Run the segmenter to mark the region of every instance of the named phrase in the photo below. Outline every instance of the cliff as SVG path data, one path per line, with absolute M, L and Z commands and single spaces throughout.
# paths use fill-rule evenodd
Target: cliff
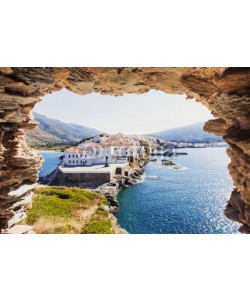
M 228 204 L 227 215 L 243 224 L 241 231 L 249 233 L 250 223 L 250 118 L 250 68 L 163 68 L 159 67 L 131 68 L 122 67 L 86 68 L 5 68 L 0 68 L 0 184 L 0 228 L 8 227 L 25 217 L 26 211 L 30 206 L 30 194 L 37 179 L 37 175 L 41 165 L 41 158 L 36 152 L 28 147 L 25 140 L 24 130 L 37 127 L 32 115 L 32 109 L 37 102 L 41 101 L 40 97 L 64 88 L 82 95 L 94 92 L 110 95 L 122 95 L 126 93 L 142 94 L 154 89 L 173 94 L 185 94 L 189 98 L 194 98 L 209 108 L 216 119 L 207 122 L 204 128 L 208 132 L 221 136 L 229 144 L 228 153 L 231 159 L 229 170 L 235 185 L 235 189 Z

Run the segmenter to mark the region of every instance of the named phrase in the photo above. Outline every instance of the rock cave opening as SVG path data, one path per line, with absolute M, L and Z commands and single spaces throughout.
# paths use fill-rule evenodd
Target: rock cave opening
M 44 177 L 55 169 L 58 162 L 58 158 L 65 153 L 56 152 L 75 145 L 84 139 L 92 137 L 98 134 L 116 134 L 120 133 L 138 138 L 146 135 L 157 138 L 158 136 L 158 146 L 163 145 L 161 138 L 168 140 L 167 129 L 182 128 L 181 132 L 185 139 L 177 134 L 176 139 L 170 134 L 172 145 L 164 144 L 163 148 L 172 146 L 177 148 L 177 152 L 184 151 L 185 147 L 197 149 L 208 147 L 212 149 L 219 147 L 225 152 L 227 144 L 223 144 L 223 139 L 212 134 L 206 132 L 202 129 L 207 120 L 213 119 L 211 112 L 203 105 L 192 99 L 187 100 L 185 95 L 175 95 L 167 94 L 161 91 L 152 90 L 143 94 L 126 94 L 119 96 L 102 95 L 97 93 L 93 93 L 82 96 L 64 89 L 61 90 L 44 96 L 41 101 L 34 106 L 33 112 L 35 119 L 39 123 L 37 129 L 31 131 L 27 130 L 28 145 L 39 150 L 39 154 L 47 161 L 42 164 L 42 169 L 39 173 L 39 177 L 43 183 Z M 223 213 L 225 204 L 233 188 L 233 184 L 229 179 L 228 184 L 228 189 L 223 201 L 223 209 L 220 205 L 220 196 L 214 194 L 215 203 L 218 204 L 218 208 Z M 212 156 L 218 155 L 216 151 L 211 153 L 207 152 L 205 156 L 199 159 L 205 161 L 210 160 Z M 213 185 L 215 186 L 218 179 L 215 175 L 213 178 Z M 217 209 L 211 207 L 203 209 L 212 211 Z M 191 156 L 188 160 L 193 160 L 192 155 L 199 156 L 191 152 Z M 41 144 L 40 137 L 45 140 L 45 144 Z M 228 173 L 226 166 L 222 167 L 225 173 Z M 192 129 L 194 132 L 197 136 L 192 137 Z M 55 152 L 48 153 L 48 149 L 54 150 Z M 197 181 L 195 189 L 199 189 Z M 192 124 L 190 129 L 185 126 Z M 230 178 L 229 173 L 225 178 Z M 189 130 L 186 133 L 182 130 Z M 225 165 L 229 163 L 227 159 Z M 64 127 L 68 124 L 69 128 Z M 194 206 L 193 210 L 198 209 Z M 167 157 L 161 157 L 162 160 Z M 196 176 L 191 173 L 190 176 Z M 208 198 L 202 201 L 208 201 Z
M 223 137 L 229 146 L 227 153 L 231 160 L 228 168 L 234 183 L 235 187 L 227 206 L 227 217 L 242 223 L 241 232 L 249 233 L 250 221 L 250 162 L 249 158 L 250 154 L 249 140 L 250 126 L 250 68 L 124 68 L 13 68 L 5 68 L 0 68 L 0 119 L 1 123 L 0 134 L 0 200 L 0 229 L 11 227 L 25 217 L 25 211 L 31 207 L 31 193 L 38 178 L 37 175 L 41 165 L 41 159 L 37 152 L 27 146 L 25 138 L 25 130 L 37 127 L 32 115 L 32 109 L 42 96 L 65 88 L 80 95 L 86 95 L 94 92 L 114 96 L 120 96 L 125 93 L 136 94 L 142 94 L 152 90 L 158 90 L 170 94 L 183 94 L 205 105 L 213 114 L 216 119 L 208 121 L 205 126 L 205 131 L 210 132 Z

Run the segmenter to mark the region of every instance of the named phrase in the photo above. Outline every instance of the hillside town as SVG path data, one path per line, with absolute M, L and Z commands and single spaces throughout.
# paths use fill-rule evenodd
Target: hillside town
M 91 189 L 100 192 L 106 196 L 111 207 L 118 208 L 117 196 L 119 191 L 123 188 L 141 181 L 143 177 L 145 163 L 156 160 L 155 156 L 162 156 L 162 164 L 173 169 L 180 169 L 182 167 L 164 158 L 180 155 L 185 155 L 188 153 L 178 151 L 178 148 L 191 147 L 206 147 L 206 144 L 193 144 L 167 141 L 163 139 L 151 136 L 134 135 L 129 136 L 121 133 L 115 134 L 106 134 L 102 133 L 89 138 L 85 139 L 79 143 L 64 150 L 63 159 L 56 169 L 40 180 L 44 183 L 50 185 L 72 186 Z
M 62 162 L 58 165 L 56 169 L 42 179 L 43 183 L 50 185 L 54 185 L 74 187 L 87 188 L 96 191 L 105 195 L 108 200 L 111 209 L 115 211 L 118 207 L 117 194 L 123 188 L 136 183 L 142 180 L 142 176 L 144 172 L 143 168 L 148 160 L 148 156 L 146 152 L 148 149 L 148 143 L 146 150 L 142 142 L 124 134 L 119 133 L 114 135 L 100 134 L 85 140 L 77 145 L 66 149 L 64 153 Z
M 146 149 L 142 142 L 133 138 L 133 137 L 119 133 L 114 135 L 100 134 L 87 139 L 75 146 L 65 149 L 62 161 L 55 170 L 43 179 L 47 184 L 51 184 L 82 187 L 94 189 L 106 183 L 117 181 L 121 182 L 125 178 L 124 184 L 130 184 L 139 179 L 143 172 L 142 168 L 148 160 L 148 143 Z
M 108 135 L 110 136 L 104 134 L 96 136 L 79 144 L 78 146 L 72 147 L 65 150 L 64 159 L 64 166 L 84 166 L 116 164 L 124 164 L 128 162 L 133 162 L 140 158 L 145 157 L 145 151 L 144 146 L 141 146 L 139 141 L 137 141 L 131 137 L 118 133 L 120 134 Z
M 66 149 L 64 153 L 63 167 L 77 167 L 102 166 L 107 166 L 118 164 L 120 165 L 134 162 L 151 154 L 158 152 L 164 152 L 166 151 L 175 152 L 175 149 L 182 148 L 204 148 L 208 147 L 208 143 L 194 143 L 178 142 L 166 141 L 166 140 L 150 136 L 142 136 L 138 135 L 130 136 L 119 133 L 111 135 L 104 134 L 100 134 L 85 140 L 77 145 Z M 225 146 L 225 142 L 217 143 L 209 143 L 209 147 L 220 147 Z M 85 170 L 81 168 L 77 170 Z

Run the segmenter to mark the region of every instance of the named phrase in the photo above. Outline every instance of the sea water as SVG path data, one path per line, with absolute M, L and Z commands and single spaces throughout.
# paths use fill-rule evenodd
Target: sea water
M 120 206 L 119 211 L 115 214 L 121 227 L 125 229 L 130 233 L 152 233 L 173 234 L 184 233 L 188 234 L 211 233 L 238 233 L 239 224 L 226 218 L 224 214 L 224 210 L 227 201 L 233 188 L 233 184 L 227 169 L 227 166 L 230 160 L 226 153 L 226 148 L 192 148 L 179 150 L 189 153 L 188 155 L 176 156 L 173 161 L 184 168 L 177 171 L 161 164 L 161 157 L 157 157 L 157 162 L 149 162 L 145 167 L 145 178 L 143 182 L 122 190 L 119 194 L 118 198 Z
M 41 156 L 43 157 L 45 161 L 43 162 L 41 171 L 39 172 L 39 176 L 44 176 L 46 175 L 55 169 L 60 161 L 59 157 L 63 155 L 63 153 L 58 151 L 38 151 Z

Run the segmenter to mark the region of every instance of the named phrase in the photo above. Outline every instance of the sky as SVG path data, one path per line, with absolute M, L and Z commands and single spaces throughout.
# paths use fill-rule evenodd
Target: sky
M 82 96 L 69 91 L 65 89 L 47 95 L 35 106 L 34 111 L 47 116 L 47 117 L 57 119 L 63 122 L 79 124 L 97 129 L 103 132 L 109 133 L 140 134 L 144 134 L 158 132 L 167 129 L 179 127 L 207 120 L 213 118 L 210 112 L 206 107 L 192 99 L 187 100 L 185 95 L 173 95 L 158 91 L 153 90 L 144 94 L 124 94 L 123 96 L 115 97 L 94 93 Z

